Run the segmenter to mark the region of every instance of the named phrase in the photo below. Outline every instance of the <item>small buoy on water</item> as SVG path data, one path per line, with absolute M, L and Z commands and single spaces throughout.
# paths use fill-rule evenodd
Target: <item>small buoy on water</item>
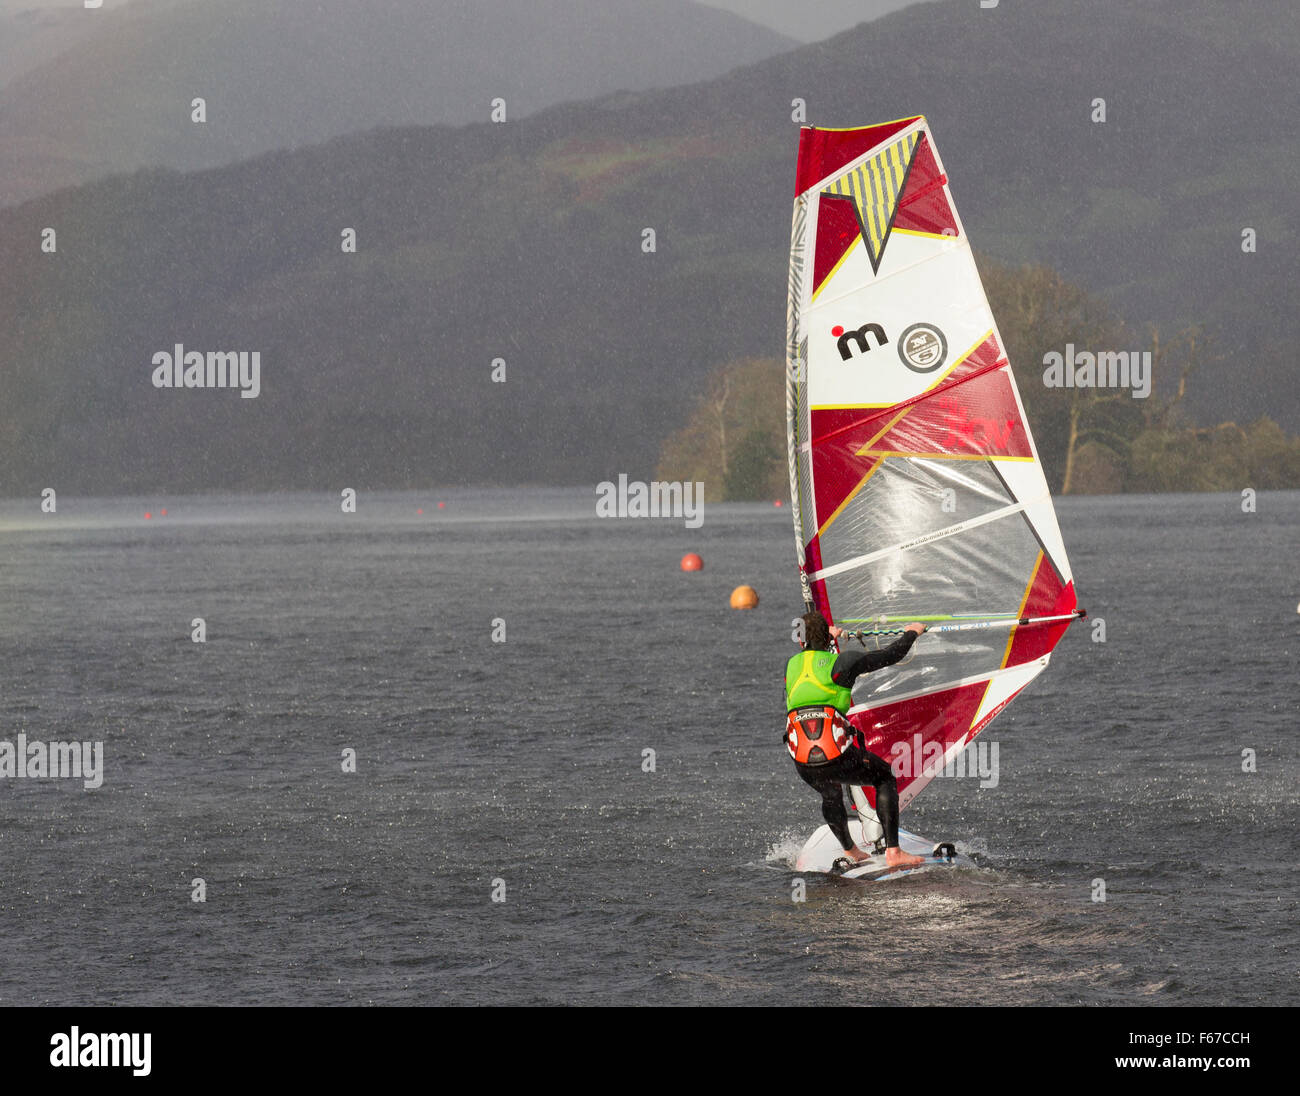
M 781 499 L 776 499 L 773 503 L 774 507 L 782 507 L 783 503 Z
M 686 571 L 698 571 L 702 570 L 704 565 L 701 557 L 695 553 L 689 553 L 682 557 L 680 564 L 681 570 Z
M 758 594 L 753 588 L 747 585 L 741 585 L 731 592 L 730 605 L 732 609 L 745 610 L 756 608 L 759 602 Z
M 144 515 L 145 520 L 152 520 L 152 513 L 147 511 L 146 511 Z

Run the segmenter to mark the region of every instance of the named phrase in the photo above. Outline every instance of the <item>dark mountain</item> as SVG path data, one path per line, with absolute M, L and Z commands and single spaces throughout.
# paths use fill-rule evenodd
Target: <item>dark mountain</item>
M 921 5 L 701 85 L 556 107 L 505 125 L 387 129 L 187 176 L 158 170 L 104 181 L 0 212 L 0 494 L 32 494 L 48 484 L 70 491 L 369 486 L 459 482 L 595 482 L 622 471 L 649 479 L 661 440 L 684 422 L 702 377 L 723 360 L 783 353 L 785 267 L 796 133 L 790 100 L 805 97 L 811 122 L 847 126 L 923 111 L 931 120 L 959 208 L 977 248 L 998 261 L 1041 261 L 1111 301 L 1132 326 L 1201 323 L 1217 340 L 1222 360 L 1190 378 L 1188 402 L 1210 423 L 1268 413 L 1296 430 L 1295 224 L 1297 12 L 1262 0 L 1249 23 L 1229 20 L 1217 3 L 1149 4 Z M 179 342 L 192 349 L 261 351 L 262 395 L 154 389 L 151 356 Z M 58 254 L 38 250 L 43 227 L 58 228 Z M 341 253 L 340 232 L 357 229 L 359 254 Z M 1242 228 L 1259 231 L 1258 253 L 1241 252 Z M 1106 98 L 1108 121 L 1090 122 L 1093 98 Z M 491 382 L 493 359 L 506 359 L 507 383 Z M 656 229 L 657 251 L 642 252 L 644 228 Z
M 0 88 L 0 205 L 113 173 L 150 166 L 192 169 L 229 163 L 272 149 L 298 147 L 381 125 L 459 123 L 488 119 L 493 99 L 504 99 L 508 117 L 518 119 L 545 106 L 620 90 L 665 87 L 703 79 L 789 48 L 794 41 L 725 12 L 683 0 L 388 0 L 379 5 L 350 0 L 280 3 L 274 0 L 149 0 L 110 10 L 28 13 L 10 25 L 46 24 L 49 35 L 74 33 L 84 40 Z M 206 100 L 207 122 L 195 125 L 190 116 L 194 98 Z

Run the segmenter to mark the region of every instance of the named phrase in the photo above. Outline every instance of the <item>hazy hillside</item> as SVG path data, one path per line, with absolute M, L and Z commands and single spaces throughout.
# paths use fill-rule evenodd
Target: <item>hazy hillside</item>
M 107 0 L 100 12 L 87 12 L 81 0 L 65 0 L 58 4 L 36 0 L 0 0 L 0 87 L 63 52 L 96 32 L 103 25 L 100 16 L 126 0 Z M 137 0 L 137 2 L 159 2 L 159 0 Z
M 790 121 L 790 99 L 805 96 L 812 122 L 843 126 L 924 111 L 931 119 L 960 210 L 977 248 L 997 259 L 1042 261 L 1111 300 L 1131 325 L 1201 322 L 1218 337 L 1224 362 L 1193 377 L 1187 401 L 1210 423 L 1268 413 L 1294 431 L 1300 424 L 1295 374 L 1295 225 L 1297 16 L 1289 4 L 1270 4 L 1272 25 L 1229 23 L 1216 2 L 1183 4 L 1176 24 L 1158 21 L 1154 5 L 1046 3 L 985 11 L 966 3 L 925 4 L 701 85 L 557 107 L 506 125 L 385 130 L 190 176 L 154 171 L 65 192 L 0 214 L 0 494 L 31 493 L 52 482 L 71 490 L 372 486 L 430 482 L 594 482 L 621 471 L 649 478 L 662 440 L 684 423 L 701 378 L 727 359 L 782 353 L 786 262 L 797 126 Z M 261 351 L 262 395 L 154 389 L 151 356 L 180 342 L 190 349 Z M 42 227 L 58 227 L 59 254 L 39 253 Z M 1259 253 L 1241 253 L 1241 227 L 1259 230 Z M 357 228 L 359 254 L 340 253 L 340 231 Z M 1107 98 L 1109 121 L 1089 122 L 1093 97 Z M 493 359 L 507 360 L 507 383 L 491 382 Z M 657 230 L 656 253 L 641 251 L 643 228 Z
M 856 25 L 917 3 L 930 2 L 935 0 L 817 0 L 811 3 L 793 3 L 789 0 L 704 0 L 712 6 L 732 11 L 802 42 L 818 41 Z
M 387 0 L 379 6 L 353 0 L 318 0 L 310 4 L 252 0 L 153 0 L 112 10 L 39 12 L 39 20 L 101 28 L 0 89 L 0 205 L 112 173 L 149 165 L 191 169 L 232 162 L 267 150 L 298 147 L 383 124 L 456 124 L 488 119 L 491 101 L 501 97 L 516 120 L 549 104 L 620 90 L 666 87 L 707 78 L 790 47 L 793 41 L 728 13 L 682 0 Z M 197 96 L 207 100 L 207 123 L 193 124 L 190 104 Z

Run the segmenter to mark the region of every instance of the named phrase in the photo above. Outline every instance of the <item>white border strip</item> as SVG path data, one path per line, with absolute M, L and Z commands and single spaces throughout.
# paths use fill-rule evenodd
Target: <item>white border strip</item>
M 1025 666 L 1037 664 L 1047 666 L 1049 656 L 1042 656 L 1033 663 L 1020 663 L 964 678 L 933 685 L 920 690 L 879 699 L 850 707 L 848 714 L 853 715 L 871 711 L 892 704 L 983 682 L 990 682 L 998 678 L 1019 672 L 1023 674 Z

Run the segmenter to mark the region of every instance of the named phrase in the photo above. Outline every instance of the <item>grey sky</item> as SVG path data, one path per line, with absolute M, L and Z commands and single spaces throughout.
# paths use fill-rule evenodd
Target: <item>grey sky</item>
M 790 0 L 707 0 L 707 5 L 736 13 L 801 41 L 816 41 L 838 33 L 859 23 L 914 4 L 932 0 L 816 0 L 810 3 L 795 3 Z M 80 0 L 0 0 L 0 12 L 9 13 L 32 8 L 69 8 L 82 6 Z M 128 0 L 104 0 L 104 8 L 120 6 Z
M 795 3 L 790 0 L 700 0 L 710 6 L 733 12 L 801 41 L 816 41 L 829 37 L 858 24 L 915 4 L 933 0 L 817 0 L 813 2 Z

